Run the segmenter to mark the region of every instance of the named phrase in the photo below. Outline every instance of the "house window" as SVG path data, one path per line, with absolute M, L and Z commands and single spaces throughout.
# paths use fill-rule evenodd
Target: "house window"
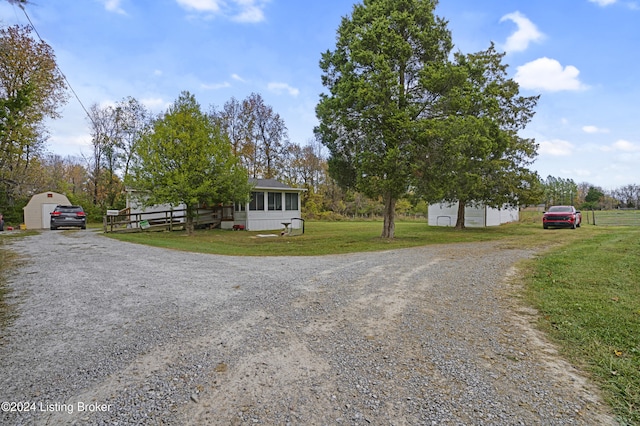
M 222 209 L 222 220 L 233 220 L 234 218 L 233 211 L 233 207 L 231 206 L 224 206 Z
M 282 210 L 282 193 L 270 192 L 268 192 L 268 210 L 272 210 L 274 211 L 278 210 Z
M 285 210 L 298 210 L 298 193 L 285 193 Z
M 249 206 L 249 210 L 264 210 L 264 192 L 252 192 L 251 195 L 251 200 Z
M 245 203 L 241 203 L 237 202 L 235 204 L 235 211 L 238 212 L 243 212 L 246 210 L 246 206 Z

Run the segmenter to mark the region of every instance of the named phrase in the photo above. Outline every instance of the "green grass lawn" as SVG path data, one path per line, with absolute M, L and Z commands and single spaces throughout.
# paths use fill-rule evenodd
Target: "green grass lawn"
M 621 424 L 640 425 L 640 227 L 610 227 L 584 226 L 580 232 L 586 237 L 552 250 L 530 262 L 525 269 L 526 296 L 528 300 L 541 314 L 540 327 L 559 344 L 564 356 L 587 371 L 603 390 L 608 403 L 612 406 Z
M 543 230 L 540 224 L 510 224 L 499 227 L 479 228 L 468 228 L 463 231 L 458 231 L 452 228 L 430 227 L 423 221 L 401 221 L 396 223 L 396 238 L 389 240 L 380 238 L 382 222 L 376 221 L 313 222 L 307 221 L 304 235 L 288 237 L 258 237 L 262 235 L 279 233 L 266 231 L 256 232 L 220 230 L 197 230 L 193 236 L 187 236 L 184 231 L 164 232 L 149 232 L 114 234 L 104 234 L 109 237 L 124 241 L 187 251 L 227 255 L 258 256 L 300 256 L 334 254 L 369 251 L 375 251 L 420 246 L 430 244 L 438 244 L 495 240 L 509 240 L 521 245 L 555 244 L 569 238 L 577 238 L 579 234 Z

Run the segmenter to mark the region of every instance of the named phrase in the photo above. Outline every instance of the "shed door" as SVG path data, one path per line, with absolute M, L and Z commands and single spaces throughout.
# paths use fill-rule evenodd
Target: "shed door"
M 47 230 L 50 226 L 50 213 L 54 210 L 57 205 L 58 204 L 42 204 L 42 228 Z

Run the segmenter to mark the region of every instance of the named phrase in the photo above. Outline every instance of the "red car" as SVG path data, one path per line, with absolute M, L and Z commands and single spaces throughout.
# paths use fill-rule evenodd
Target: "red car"
M 574 229 L 580 227 L 582 219 L 581 213 L 572 206 L 551 206 L 549 210 L 543 213 L 543 228 L 547 229 L 550 227 L 568 227 Z

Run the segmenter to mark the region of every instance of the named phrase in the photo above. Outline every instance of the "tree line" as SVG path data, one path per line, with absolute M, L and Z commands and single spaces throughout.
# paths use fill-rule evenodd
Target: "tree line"
M 640 209 L 640 185 L 634 184 L 630 184 L 609 190 L 604 189 L 586 182 L 577 183 L 571 179 L 565 179 L 557 177 L 549 176 L 541 181 L 543 189 L 543 199 L 541 200 L 547 208 L 552 205 L 573 205 L 580 209 L 589 210 L 614 209 Z

